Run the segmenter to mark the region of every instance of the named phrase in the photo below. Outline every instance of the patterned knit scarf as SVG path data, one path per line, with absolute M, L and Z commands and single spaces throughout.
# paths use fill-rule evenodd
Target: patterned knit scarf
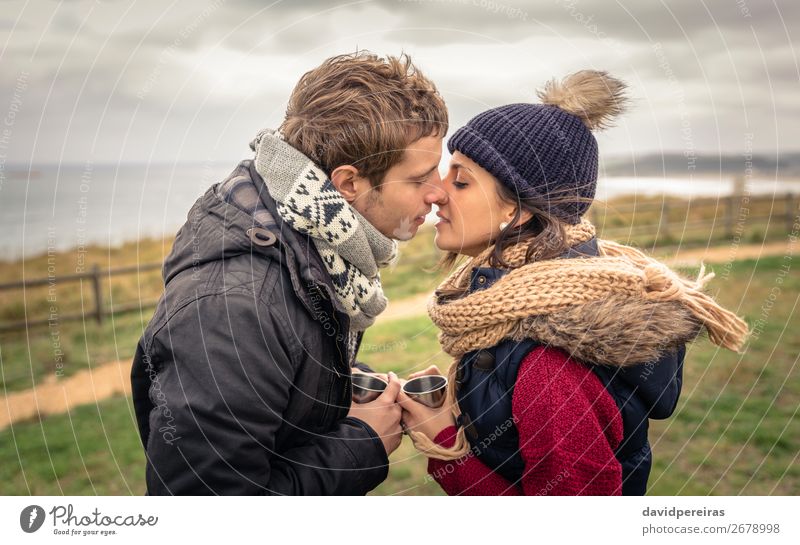
M 397 243 L 384 236 L 347 203 L 322 170 L 303 154 L 285 142 L 277 131 L 262 130 L 253 141 L 250 146 L 256 152 L 255 161 L 256 170 L 265 181 L 269 194 L 276 202 L 278 214 L 293 229 L 310 237 L 319 253 L 332 280 L 338 301 L 343 310 L 351 317 L 351 330 L 362 331 L 374 323 L 375 318 L 387 307 L 387 300 L 383 293 L 378 269 L 388 265 L 397 257 Z

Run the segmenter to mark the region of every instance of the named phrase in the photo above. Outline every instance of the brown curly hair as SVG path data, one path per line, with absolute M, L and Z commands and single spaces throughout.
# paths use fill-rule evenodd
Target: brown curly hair
M 418 70 L 408 55 L 381 57 L 365 51 L 328 58 L 318 67 L 304 74 L 291 94 L 285 118 L 280 129 L 288 143 L 308 156 L 329 174 L 340 165 L 352 165 L 376 187 L 380 185 L 387 170 L 402 160 L 404 148 L 421 137 L 431 136 L 444 137 L 448 127 L 448 114 L 444 101 L 433 83 Z

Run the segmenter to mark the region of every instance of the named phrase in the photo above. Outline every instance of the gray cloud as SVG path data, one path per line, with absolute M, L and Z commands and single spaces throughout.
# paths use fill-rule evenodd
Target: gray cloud
M 777 146 L 796 149 L 798 75 L 795 43 L 784 26 L 800 18 L 800 4 L 786 0 L 775 3 L 731 0 L 650 2 L 583 0 L 553 0 L 534 4 L 512 0 L 304 2 L 209 1 L 203 2 L 86 2 L 35 4 L 8 1 L 0 21 L 0 73 L 6 82 L 15 82 L 23 74 L 27 83 L 13 128 L 8 161 L 54 161 L 63 158 L 70 160 L 157 160 L 207 158 L 234 159 L 246 151 L 246 141 L 259 126 L 279 123 L 288 94 L 301 74 L 332 54 L 364 48 L 380 53 L 408 52 L 437 83 L 449 104 L 453 124 L 458 125 L 485 108 L 513 101 L 535 100 L 533 90 L 546 80 L 583 67 L 605 68 L 630 82 L 637 106 L 616 130 L 602 137 L 607 152 L 684 147 L 680 124 L 688 117 L 693 129 L 693 144 L 702 149 L 741 148 L 743 131 L 752 130 L 764 135 L 753 143 L 764 150 Z M 16 89 L 12 83 L 0 90 L 0 113 L 9 108 Z

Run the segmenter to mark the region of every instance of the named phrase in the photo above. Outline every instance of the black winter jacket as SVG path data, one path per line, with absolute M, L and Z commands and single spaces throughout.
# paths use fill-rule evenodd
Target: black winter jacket
M 148 494 L 301 494 L 324 495 L 365 494 L 385 479 L 389 464 L 382 442 L 368 425 L 347 415 L 351 401 L 350 367 L 354 354 L 348 352 L 348 317 L 333 307 L 333 287 L 317 252 L 307 238 L 283 225 L 266 191 L 261 191 L 263 205 L 272 213 L 274 224 L 256 227 L 251 215 L 220 198 L 217 183 L 194 204 L 162 269 L 166 289 L 137 347 L 131 374 L 134 406 L 140 435 L 147 456 L 146 479 Z M 243 161 L 230 176 L 248 176 L 259 188 L 264 184 L 251 161 Z

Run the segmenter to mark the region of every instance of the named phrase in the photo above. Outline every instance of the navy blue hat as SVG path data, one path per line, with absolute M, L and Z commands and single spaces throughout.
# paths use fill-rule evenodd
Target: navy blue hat
M 623 94 L 626 85 L 603 72 L 583 71 L 567 77 L 560 83 L 551 80 L 539 95 L 544 104 L 513 104 L 491 109 L 476 116 L 455 132 L 448 142 L 449 152 L 459 151 L 474 161 L 520 197 L 541 199 L 550 213 L 566 223 L 577 224 L 588 209 L 595 194 L 598 169 L 598 145 L 591 129 L 603 129 L 623 110 L 626 100 Z

